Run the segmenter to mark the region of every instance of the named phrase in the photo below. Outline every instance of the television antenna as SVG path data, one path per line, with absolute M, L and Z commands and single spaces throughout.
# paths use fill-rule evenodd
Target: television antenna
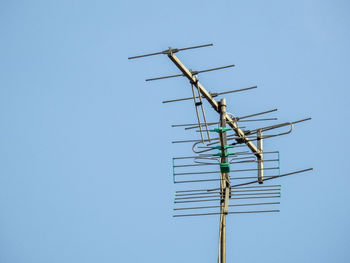
M 215 93 L 208 92 L 199 81 L 198 75 L 207 72 L 235 67 L 234 64 L 196 71 L 189 70 L 174 54 L 181 51 L 213 46 L 213 44 L 201 45 L 177 49 L 171 47 L 163 51 L 130 57 L 127 59 L 134 59 L 157 55 L 166 55 L 180 71 L 180 74 L 149 78 L 145 81 L 152 81 L 180 77 L 188 78 L 193 96 L 166 100 L 162 103 L 172 103 L 193 100 L 196 115 L 197 123 L 175 124 L 171 127 L 181 127 L 188 131 L 194 131 L 200 134 L 200 138 L 191 140 L 183 140 L 173 141 L 173 143 L 192 143 L 193 156 L 182 156 L 173 158 L 173 180 L 176 185 L 188 184 L 195 185 L 194 188 L 177 190 L 175 194 L 175 212 L 174 217 L 182 217 L 220 215 L 219 230 L 218 263 L 226 263 L 226 216 L 230 214 L 265 213 L 280 212 L 274 207 L 281 203 L 273 199 L 280 198 L 281 184 L 268 184 L 272 180 L 287 176 L 311 171 L 313 168 L 294 171 L 284 174 L 280 174 L 280 159 L 279 151 L 264 151 L 262 142 L 267 139 L 292 133 L 294 125 L 312 119 L 307 118 L 291 122 L 286 122 L 249 129 L 245 129 L 241 124 L 257 123 L 277 120 L 277 118 L 261 118 L 261 115 L 269 114 L 278 110 L 276 109 L 268 110 L 244 116 L 237 116 L 227 111 L 226 99 L 215 100 L 214 98 L 228 94 L 250 90 L 257 88 L 256 86 Z M 203 103 L 205 99 L 219 115 L 219 119 L 208 123 Z M 247 176 L 250 172 L 258 173 L 253 176 Z M 237 152 L 230 152 L 232 148 L 237 148 Z M 212 186 L 207 186 L 214 183 L 220 185 Z M 218 174 L 219 177 L 207 177 Z M 273 130 L 277 132 L 265 134 Z M 253 207 L 263 207 L 261 209 Z

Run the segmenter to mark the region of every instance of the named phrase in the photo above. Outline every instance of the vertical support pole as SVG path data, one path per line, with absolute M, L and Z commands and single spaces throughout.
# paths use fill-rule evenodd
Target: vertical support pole
M 257 135 L 257 147 L 260 154 L 257 158 L 258 166 L 258 180 L 259 184 L 263 184 L 263 144 L 262 131 L 263 130 L 259 129 Z
M 219 240 L 219 244 L 218 263 L 226 263 L 226 216 L 228 212 L 228 207 L 230 191 L 230 187 L 229 174 L 222 172 L 220 174 L 221 179 L 220 182 L 220 191 L 221 195 L 220 206 L 220 217 Z M 226 148 L 227 140 L 226 132 L 224 131 L 219 133 L 220 142 L 221 150 L 221 158 L 220 163 L 227 163 L 228 161 Z M 226 125 L 226 100 L 222 99 L 219 104 L 220 122 L 220 127 L 225 129 Z

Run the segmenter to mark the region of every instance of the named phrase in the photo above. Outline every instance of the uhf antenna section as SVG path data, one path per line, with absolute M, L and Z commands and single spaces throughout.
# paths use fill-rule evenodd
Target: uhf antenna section
M 187 131 L 194 130 L 200 134 L 200 138 L 172 141 L 175 143 L 192 144 L 193 155 L 173 157 L 173 182 L 182 188 L 175 192 L 174 203 L 174 217 L 186 217 L 219 215 L 219 236 L 218 263 L 226 263 L 226 216 L 230 214 L 246 214 L 279 212 L 278 206 L 281 193 L 281 185 L 269 183 L 273 180 L 287 176 L 311 171 L 311 168 L 284 173 L 280 173 L 280 152 L 275 150 L 266 150 L 263 145 L 264 140 L 289 134 L 293 131 L 294 125 L 310 120 L 312 118 L 307 118 L 291 122 L 284 122 L 249 128 L 243 126 L 269 121 L 277 121 L 276 117 L 261 117 L 261 115 L 269 114 L 277 111 L 277 109 L 267 110 L 243 116 L 237 116 L 227 111 L 226 99 L 214 100 L 217 96 L 255 89 L 256 86 L 220 92 L 208 92 L 198 80 L 198 74 L 233 67 L 233 64 L 225 66 L 196 71 L 189 70 L 174 54 L 180 51 L 212 46 L 214 44 L 208 44 L 183 48 L 172 48 L 159 52 L 129 57 L 129 59 L 141 58 L 156 55 L 167 55 L 180 71 L 180 74 L 145 79 L 151 81 L 179 77 L 187 77 L 191 88 L 192 97 L 188 97 L 166 100 L 162 103 L 171 103 L 192 100 L 194 104 L 197 123 L 192 122 L 171 125 L 176 128 L 180 127 Z M 203 104 L 205 99 L 218 114 L 218 119 L 208 122 Z

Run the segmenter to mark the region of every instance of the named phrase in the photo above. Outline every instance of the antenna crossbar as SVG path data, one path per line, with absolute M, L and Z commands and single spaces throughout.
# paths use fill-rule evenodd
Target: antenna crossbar
M 178 67 L 183 74 L 190 82 L 196 86 L 203 96 L 209 103 L 213 108 L 213 109 L 219 113 L 220 109 L 219 110 L 219 105 L 218 103 L 213 97 L 202 85 L 198 80 L 182 63 L 173 53 L 168 54 L 168 56 L 173 63 Z M 232 118 L 227 115 L 225 116 L 228 125 L 234 130 L 236 134 L 248 147 L 257 157 L 258 158 L 260 158 L 260 154 L 259 151 L 255 145 L 246 137 L 244 132 L 239 128 L 237 124 Z

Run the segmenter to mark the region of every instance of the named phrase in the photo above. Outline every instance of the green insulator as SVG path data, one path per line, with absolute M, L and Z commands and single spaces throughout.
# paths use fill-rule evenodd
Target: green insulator
M 231 130 L 232 130 L 232 128 L 220 127 L 218 128 L 217 128 L 209 130 L 210 132 L 214 132 L 221 133 Z
M 221 152 L 219 153 L 214 154 L 211 156 L 216 156 L 223 157 L 223 156 Z M 225 153 L 225 156 L 224 157 L 229 157 L 227 156 L 235 155 L 235 153 Z
M 220 169 L 221 173 L 229 173 L 230 171 L 230 164 L 228 163 L 220 163 Z
M 236 146 L 232 145 L 224 145 L 224 150 L 228 149 L 229 148 L 233 148 Z M 222 147 L 219 145 L 215 146 L 210 148 L 215 149 L 222 150 Z

